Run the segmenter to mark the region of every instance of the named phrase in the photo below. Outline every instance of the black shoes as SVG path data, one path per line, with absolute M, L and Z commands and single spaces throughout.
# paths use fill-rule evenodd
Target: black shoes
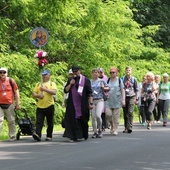
M 132 133 L 132 129 L 128 129 L 128 133 Z
M 33 135 L 34 140 L 41 141 L 41 139 L 38 134 L 34 133 L 33 133 L 32 137 Z
M 125 133 L 132 133 L 132 129 L 127 129 L 129 130 L 126 129 L 122 132 Z
M 126 129 L 122 132 L 124 133 L 128 133 L 128 130 Z

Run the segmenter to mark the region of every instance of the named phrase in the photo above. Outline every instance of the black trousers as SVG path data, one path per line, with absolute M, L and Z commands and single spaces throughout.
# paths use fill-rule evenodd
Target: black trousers
M 42 129 L 44 124 L 44 120 L 46 117 L 47 124 L 46 137 L 48 137 L 52 138 L 53 129 L 54 123 L 54 105 L 49 106 L 51 107 L 45 108 L 37 108 L 36 113 L 36 134 L 38 134 L 40 138 L 42 135 Z

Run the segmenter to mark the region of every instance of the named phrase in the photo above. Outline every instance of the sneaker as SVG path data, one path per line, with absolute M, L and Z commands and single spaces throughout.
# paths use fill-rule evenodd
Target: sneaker
M 98 134 L 98 138 L 102 138 L 103 134 L 102 136 L 102 131 L 99 131 Z
M 152 122 L 156 124 L 158 122 L 155 120 Z
M 115 130 L 113 133 L 114 136 L 117 136 L 118 134 L 117 130 L 116 132 Z
M 144 122 L 143 121 L 142 126 L 146 126 L 146 123 Z
M 10 141 L 15 141 L 16 140 L 15 136 L 11 136 L 10 139 Z
M 167 122 L 163 122 L 163 126 L 166 127 L 167 126 Z
M 128 130 L 126 129 L 122 132 L 124 133 L 128 133 Z
M 132 129 L 128 129 L 128 133 L 132 133 Z
M 162 121 L 157 121 L 158 124 L 162 123 L 160 122 Z
M 92 137 L 93 138 L 98 138 L 98 134 L 96 133 L 94 133 Z
M 46 137 L 45 141 L 51 141 L 52 139 L 53 138 L 47 137 Z
M 151 130 L 151 126 L 148 125 L 147 128 L 149 130 Z
M 37 135 L 39 134 L 33 133 L 33 136 L 34 140 L 41 141 L 41 138 Z

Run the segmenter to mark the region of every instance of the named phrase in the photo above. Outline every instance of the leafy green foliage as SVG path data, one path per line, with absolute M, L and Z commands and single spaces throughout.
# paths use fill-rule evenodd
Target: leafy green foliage
M 41 71 L 38 67 L 37 62 L 34 57 L 30 58 L 30 59 L 23 55 L 18 53 L 9 54 L 3 55 L 5 54 L 0 53 L 1 63 L 0 67 L 4 67 L 4 66 L 8 68 L 9 76 L 10 77 L 14 78 L 17 83 L 18 84 L 20 93 L 22 110 L 19 112 L 19 116 L 23 117 L 25 111 L 28 115 L 28 116 L 35 120 L 36 101 L 32 96 L 33 89 L 36 83 L 41 81 Z M 57 87 L 57 95 L 58 101 L 55 103 L 56 107 L 55 116 L 56 114 L 55 121 L 57 123 L 59 123 L 64 113 L 64 109 L 61 106 L 63 94 L 63 86 L 65 82 L 65 77 L 67 76 L 67 72 L 65 71 L 67 68 L 67 64 L 65 63 L 57 62 L 59 63 L 51 64 L 47 65 L 45 68 L 50 70 L 52 75 L 51 76 L 51 80 L 56 83 Z
M 133 1 L 132 6 L 133 11 L 134 15 L 134 18 L 137 22 L 141 24 L 141 27 L 155 26 L 159 26 L 159 28 L 156 33 L 151 35 L 151 37 L 159 44 L 159 48 L 160 47 L 167 49 L 170 47 L 169 38 L 170 40 L 170 26 L 169 22 L 170 12 L 169 10 L 170 6 L 170 1 L 168 0 L 153 0 L 151 1 Z M 145 35 L 145 31 L 143 36 L 148 36 L 146 35 Z
M 133 74 L 140 81 L 141 77 L 148 71 L 152 71 L 157 74 L 161 74 L 170 70 L 169 65 L 169 55 L 168 51 L 169 43 L 169 24 L 169 1 L 153 0 L 144 1 L 120 0 L 108 0 L 104 1 L 92 0 L 59 0 L 55 1 L 51 0 L 7 0 L 9 1 L 2 0 L 0 7 L 0 66 L 6 66 L 9 70 L 9 75 L 15 79 L 20 88 L 21 100 L 24 111 L 28 112 L 33 119 L 35 118 L 36 101 L 32 96 L 32 91 L 36 82 L 40 81 L 40 72 L 36 60 L 33 56 L 38 49 L 31 44 L 29 38 L 31 31 L 35 28 L 41 26 L 47 30 L 50 36 L 49 43 L 42 49 L 48 52 L 48 58 L 49 64 L 44 67 L 50 69 L 52 74 L 51 78 L 57 85 L 57 89 L 58 102 L 55 103 L 55 122 L 59 123 L 65 110 L 61 106 L 63 94 L 63 87 L 67 79 L 68 69 L 74 64 L 79 65 L 82 69 L 82 73 L 91 78 L 91 70 L 95 67 L 103 67 L 106 71 L 106 73 L 109 77 L 109 71 L 110 67 L 114 66 L 118 67 L 120 76 L 124 75 L 125 68 L 128 64 L 133 67 Z

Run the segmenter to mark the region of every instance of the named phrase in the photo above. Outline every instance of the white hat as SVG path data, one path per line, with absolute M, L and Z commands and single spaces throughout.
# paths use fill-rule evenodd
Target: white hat
M 73 74 L 72 69 L 70 69 L 69 72 L 69 74 Z
M 104 69 L 103 68 L 99 68 L 99 72 L 104 72 Z
M 169 76 L 166 72 L 165 74 L 164 72 L 163 77 L 169 77 Z
M 1 69 L 0 67 L 0 71 L 6 71 L 7 72 L 8 71 L 7 68 L 3 67 Z

